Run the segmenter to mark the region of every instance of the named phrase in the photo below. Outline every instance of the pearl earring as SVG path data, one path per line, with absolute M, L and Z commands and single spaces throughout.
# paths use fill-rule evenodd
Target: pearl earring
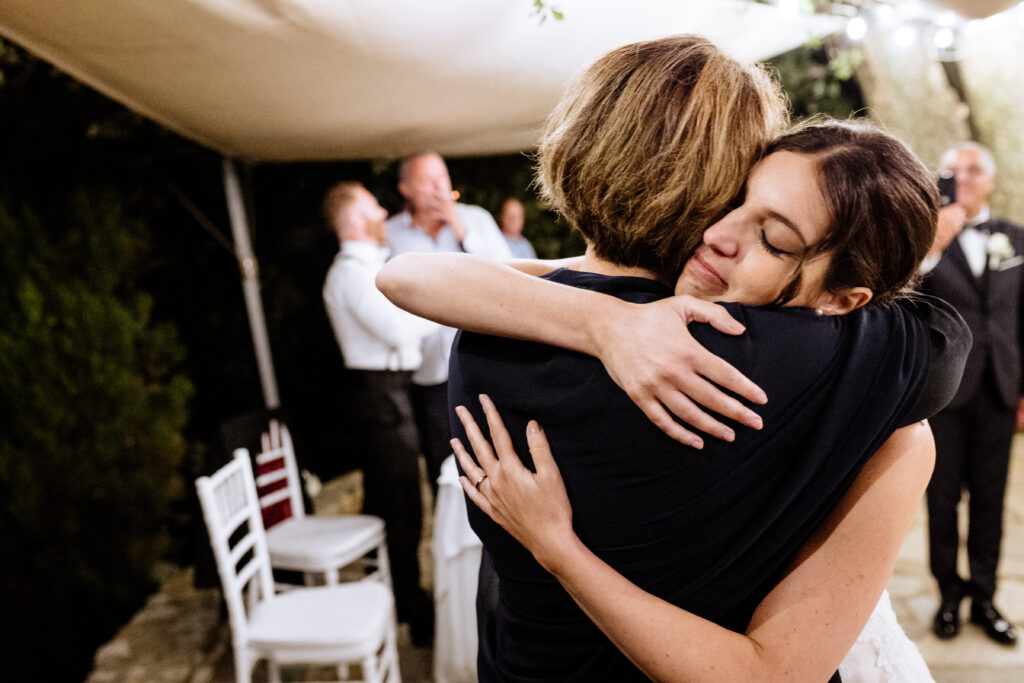
M 822 308 L 817 308 L 815 311 L 818 316 L 823 316 L 824 314 L 824 312 Z

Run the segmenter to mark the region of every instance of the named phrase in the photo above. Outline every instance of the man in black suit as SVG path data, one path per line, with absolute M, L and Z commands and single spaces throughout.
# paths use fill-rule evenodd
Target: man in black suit
M 945 152 L 940 163 L 941 171 L 956 176 L 956 202 L 940 210 L 940 226 L 933 249 L 921 270 L 927 271 L 922 289 L 949 302 L 963 317 L 973 333 L 973 344 L 958 391 L 948 406 L 931 420 L 937 449 L 935 470 L 927 492 L 931 570 L 941 591 L 941 604 L 933 625 L 936 635 L 946 640 L 960 634 L 959 604 L 966 594 L 972 598 L 971 621 L 982 626 L 990 638 L 1006 645 L 1016 644 L 1017 630 L 993 605 L 1002 531 L 1004 499 L 1012 439 L 1022 392 L 1021 326 L 1024 321 L 1024 228 L 1004 219 L 992 217 L 987 202 L 995 182 L 995 162 L 990 152 L 979 144 L 965 142 Z M 957 507 L 964 489 L 969 492 L 969 533 L 967 543 L 970 578 L 964 581 L 957 571 L 958 537 Z

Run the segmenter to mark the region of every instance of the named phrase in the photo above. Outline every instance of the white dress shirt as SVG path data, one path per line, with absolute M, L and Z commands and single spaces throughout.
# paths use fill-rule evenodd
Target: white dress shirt
M 478 206 L 457 204 L 456 208 L 466 230 L 466 236 L 461 245 L 448 225 L 442 226 L 435 240 L 418 226 L 413 225 L 411 215 L 407 210 L 390 218 L 387 223 L 389 244 L 394 254 L 409 252 L 465 252 L 493 258 L 510 258 L 511 254 L 505 239 L 490 213 Z M 450 349 L 457 331 L 449 327 L 441 327 L 437 332 L 423 341 L 423 362 L 413 377 L 414 384 L 427 386 L 440 384 L 447 381 Z
M 978 230 L 974 227 L 988 221 L 990 217 L 990 211 L 986 205 L 973 219 L 968 220 L 958 236 L 961 248 L 975 277 L 981 277 L 984 270 L 987 257 L 987 246 L 988 234 Z
M 422 364 L 422 340 L 440 330 L 441 326 L 413 315 L 392 304 L 375 286 L 375 277 L 388 256 L 388 249 L 367 242 L 348 241 L 341 243 L 341 248 L 328 271 L 323 288 L 325 306 L 347 367 L 351 369 L 372 370 L 416 370 Z
M 980 278 L 983 272 L 987 255 L 987 233 L 978 230 L 974 227 L 990 220 L 991 214 L 988 206 L 986 204 L 974 218 L 967 221 L 957 237 L 968 264 L 974 276 Z M 926 274 L 936 267 L 942 255 L 925 258 L 918 269 L 921 274 Z

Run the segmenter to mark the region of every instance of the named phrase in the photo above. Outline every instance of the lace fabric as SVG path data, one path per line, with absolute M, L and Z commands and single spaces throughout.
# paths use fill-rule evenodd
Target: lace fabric
M 897 621 L 888 592 L 884 591 L 869 620 L 856 642 L 840 666 L 839 670 L 843 683 L 935 683 L 916 645 L 911 641 Z

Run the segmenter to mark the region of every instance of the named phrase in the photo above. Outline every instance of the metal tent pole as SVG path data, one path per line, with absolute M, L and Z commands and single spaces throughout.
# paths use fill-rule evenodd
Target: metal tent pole
M 265 405 L 269 409 L 280 407 L 280 401 L 260 293 L 257 262 L 253 253 L 242 190 L 234 160 L 224 157 L 222 167 L 226 199 L 235 247 L 235 253 L 242 277 L 242 286 Z

